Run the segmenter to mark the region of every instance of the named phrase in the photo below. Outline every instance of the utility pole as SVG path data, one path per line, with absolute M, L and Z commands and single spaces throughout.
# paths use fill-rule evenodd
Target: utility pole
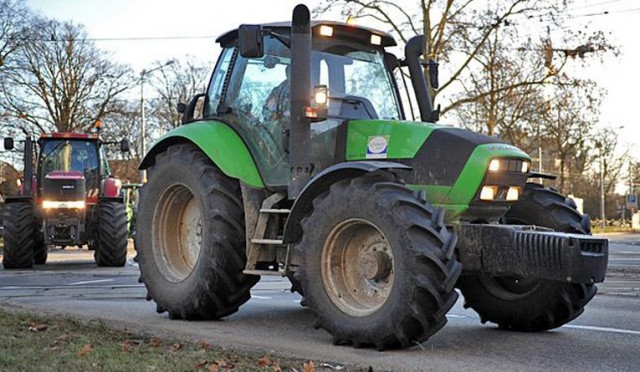
M 602 146 L 602 144 L 599 144 L 600 152 L 600 196 L 601 222 L 601 226 L 604 231 L 605 225 L 605 204 L 604 181 L 604 156 Z

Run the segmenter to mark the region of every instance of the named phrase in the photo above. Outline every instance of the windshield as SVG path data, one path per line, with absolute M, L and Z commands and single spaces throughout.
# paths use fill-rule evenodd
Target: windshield
M 87 191 L 98 188 L 99 178 L 98 155 L 97 142 L 91 141 L 72 139 L 59 139 L 51 140 L 47 139 L 41 143 L 39 177 L 41 179 L 53 171 L 77 171 L 83 174 L 85 178 Z
M 331 99 L 329 103 L 329 113 L 338 117 L 349 116 L 344 106 L 345 101 L 360 103 L 366 113 L 364 118 L 396 120 L 401 119 L 397 98 L 390 75 L 384 64 L 384 57 L 381 49 L 366 49 L 357 44 L 341 41 L 340 44 L 319 43 L 312 52 L 313 68 L 313 85 L 327 85 Z

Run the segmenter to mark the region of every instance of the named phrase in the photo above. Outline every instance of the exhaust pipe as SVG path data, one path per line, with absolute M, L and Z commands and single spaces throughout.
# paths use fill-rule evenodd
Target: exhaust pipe
M 305 107 L 309 105 L 311 86 L 311 38 L 310 15 L 309 9 L 305 5 L 301 4 L 294 7 L 291 26 L 291 49 L 290 108 L 291 115 L 289 133 L 290 164 L 291 164 L 288 194 L 289 199 L 294 199 L 302 190 L 309 180 L 313 165 L 309 162 L 308 154 L 310 135 L 310 121 L 305 115 Z
M 423 53 L 424 43 L 424 35 L 419 35 L 410 39 L 405 46 L 405 59 L 408 66 L 412 84 L 416 97 L 422 122 L 435 122 L 437 119 L 433 109 L 432 101 L 428 89 L 420 59 Z
M 27 134 L 24 145 L 24 171 L 23 196 L 30 197 L 33 195 L 32 185 L 33 171 L 33 151 L 34 149 L 33 144 L 34 142 L 30 135 Z

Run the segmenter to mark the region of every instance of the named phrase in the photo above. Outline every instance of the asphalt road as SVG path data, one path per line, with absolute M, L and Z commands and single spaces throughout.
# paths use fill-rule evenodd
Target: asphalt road
M 119 327 L 152 332 L 161 336 L 208 340 L 214 344 L 309 359 L 334 366 L 345 365 L 372 366 L 376 370 L 472 370 L 476 371 L 515 370 L 551 370 L 580 371 L 597 370 L 640 371 L 640 235 L 610 235 L 610 271 L 598 294 L 581 317 L 557 330 L 543 333 L 520 333 L 501 331 L 491 324 L 481 325 L 475 312 L 463 309 L 461 299 L 448 314 L 448 325 L 426 342 L 405 350 L 378 352 L 374 350 L 332 345 L 329 333 L 311 328 L 313 317 L 311 311 L 299 305 L 300 296 L 290 293 L 287 279 L 265 278 L 252 290 L 252 299 L 235 314 L 225 320 L 190 322 L 169 320 L 166 314 L 156 314 L 154 303 L 145 301 L 145 288 L 137 283 L 138 267 L 130 259 L 126 267 L 119 269 L 94 267 L 92 252 L 71 249 L 50 253 L 49 262 L 32 270 L 0 271 L 0 307 L 18 307 L 57 314 L 61 313 L 89 319 L 102 318 Z

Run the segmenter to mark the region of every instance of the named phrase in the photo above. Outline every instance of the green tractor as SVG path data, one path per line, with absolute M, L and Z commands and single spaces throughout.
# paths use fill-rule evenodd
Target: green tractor
M 543 331 L 561 326 L 579 316 L 596 292 L 595 283 L 604 281 L 608 255 L 608 240 L 591 237 L 589 217 L 578 212 L 573 202 L 557 192 L 526 180 L 542 176 L 531 171 L 529 155 L 499 139 L 436 123 L 438 112 L 434 110 L 424 73 L 422 36 L 408 41 L 402 60 L 384 50 L 397 44 L 390 35 L 371 29 L 333 22 L 311 21 L 309 11 L 303 4 L 294 8 L 292 22 L 242 26 L 217 38 L 222 50 L 207 91 L 181 107 L 184 124 L 162 137 L 146 155 L 139 167 L 148 171 L 148 181 L 141 189 L 136 241 L 142 280 L 159 313 L 167 311 L 171 319 L 219 319 L 234 313 L 251 297 L 250 290 L 262 275 L 286 276 L 317 317 L 314 327 L 328 330 L 336 344 L 385 348 L 407 347 L 424 341 L 446 324 L 446 314 L 458 299 L 457 287 L 481 319 L 515 331 Z M 395 69 L 407 66 L 422 121 L 406 121 L 398 83 L 393 79 Z M 432 82 L 436 80 L 435 63 L 431 63 Z

